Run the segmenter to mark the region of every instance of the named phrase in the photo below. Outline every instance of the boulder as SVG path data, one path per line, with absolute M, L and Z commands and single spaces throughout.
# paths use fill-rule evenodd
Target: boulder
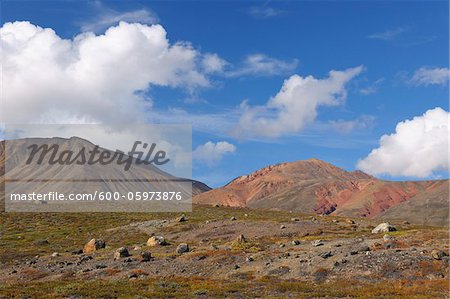
M 130 256 L 128 249 L 125 247 L 121 247 L 117 249 L 114 254 L 114 259 L 117 260 L 117 259 L 126 257 Z
M 100 249 L 105 248 L 106 245 L 104 241 L 100 239 L 94 239 L 96 238 L 92 239 L 87 243 L 84 245 L 83 252 L 86 253 L 90 253 Z
M 381 233 L 385 233 L 398 230 L 394 227 L 394 226 L 387 222 L 383 223 L 382 223 L 375 227 L 372 231 L 373 234 Z
M 165 237 L 159 236 L 153 236 L 149 238 L 147 242 L 147 246 L 162 246 L 167 245 L 167 243 L 164 238 Z
M 188 244 L 184 243 L 182 243 L 178 245 L 176 249 L 176 253 L 180 254 L 184 253 L 189 252 L 190 249 L 189 248 Z
M 150 261 L 152 257 L 151 252 L 147 251 L 145 251 L 141 253 L 141 261 L 144 262 L 148 262 Z

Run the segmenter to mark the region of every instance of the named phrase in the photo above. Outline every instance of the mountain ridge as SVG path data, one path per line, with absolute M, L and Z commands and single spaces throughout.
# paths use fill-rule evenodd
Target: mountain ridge
M 439 225 L 448 223 L 448 213 L 443 212 L 448 206 L 448 192 L 449 180 L 397 181 L 380 180 L 359 170 L 353 171 L 347 171 L 332 164 L 315 158 L 290 162 L 284 162 L 267 166 L 246 175 L 237 177 L 222 187 L 197 195 L 193 199 L 194 203 L 279 210 L 298 211 L 307 213 L 328 214 L 343 216 L 375 218 L 398 218 L 412 222 L 424 224 Z M 434 194 L 432 202 L 428 202 L 429 210 L 424 205 L 422 213 L 415 213 L 413 209 L 423 203 L 416 198 L 427 198 L 427 194 Z M 404 204 L 405 209 L 390 213 L 387 211 L 415 198 L 416 205 L 411 206 Z

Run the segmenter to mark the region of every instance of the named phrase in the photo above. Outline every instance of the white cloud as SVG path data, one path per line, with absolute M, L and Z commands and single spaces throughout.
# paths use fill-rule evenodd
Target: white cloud
M 99 1 L 94 1 L 93 3 L 96 14 L 92 20 L 85 22 L 81 24 L 81 28 L 83 32 L 90 31 L 95 32 L 99 32 L 104 30 L 111 26 L 116 25 L 121 21 L 132 23 L 155 24 L 158 22 L 158 18 L 156 14 L 152 11 L 148 9 L 140 9 L 131 11 L 123 12 L 119 12 L 105 6 Z
M 250 107 L 245 100 L 241 105 L 243 112 L 238 125 L 232 132 L 232 135 L 240 138 L 263 137 L 268 137 L 272 138 L 287 134 L 296 133 L 300 131 L 308 124 L 314 121 L 317 115 L 317 108 L 320 106 L 336 106 L 341 104 L 345 100 L 347 93 L 345 86 L 349 81 L 362 72 L 364 67 L 360 66 L 342 71 L 330 71 L 328 77 L 324 79 L 317 79 L 312 76 L 302 77 L 298 75 L 293 75 L 289 79 L 285 80 L 281 89 L 278 94 L 271 98 L 265 106 Z
M 364 95 L 370 95 L 375 93 L 378 91 L 379 87 L 384 81 L 385 79 L 383 78 L 379 78 L 381 79 L 378 79 L 371 84 L 367 86 L 360 89 L 359 92 Z
M 140 122 L 146 120 L 146 111 L 152 107 L 152 100 L 145 97 L 145 91 L 154 85 L 192 89 L 209 86 L 209 82 L 200 65 L 202 55 L 187 43 L 170 44 L 163 27 L 159 25 L 130 24 L 122 21 L 118 26 L 109 28 L 103 35 L 85 33 L 75 36 L 72 40 L 62 39 L 50 28 L 42 28 L 26 22 L 4 23 L 0 30 L 0 41 L 2 45 L 1 63 L 3 70 L 3 111 L 2 120 L 7 123 L 53 123 L 84 122 L 97 123 Z
M 226 65 L 227 67 L 228 63 L 228 62 L 221 58 L 216 54 L 212 54 L 208 53 L 204 55 L 203 54 L 202 65 L 203 69 L 205 73 L 219 73 L 223 71 Z
M 406 120 L 397 124 L 395 132 L 389 135 L 383 135 L 380 140 L 380 146 L 372 151 L 368 156 L 357 163 L 357 168 L 370 174 L 375 175 L 387 174 L 393 176 L 406 176 L 422 178 L 429 176 L 435 171 L 443 171 L 448 170 L 448 145 L 450 133 L 448 124 L 449 122 L 450 113 L 438 107 L 427 111 L 421 116 L 417 116 L 410 120 Z
M 363 115 L 353 120 L 334 120 L 329 122 L 332 128 L 338 132 L 343 134 L 347 134 L 355 130 L 362 130 L 371 128 L 373 126 L 375 119 L 375 117 L 370 115 Z
M 291 73 L 297 68 L 298 64 L 298 60 L 294 59 L 291 61 L 285 61 L 273 58 L 263 54 L 253 54 L 246 57 L 242 66 L 233 70 L 228 71 L 226 75 L 230 77 L 235 77 L 248 75 L 261 76 L 280 75 L 284 74 Z
M 448 84 L 450 76 L 450 72 L 448 68 L 436 68 L 422 67 L 417 69 L 411 79 L 410 78 L 410 83 L 417 86 L 422 85 L 428 86 L 429 85 L 444 85 Z
M 199 146 L 194 150 L 192 155 L 193 159 L 201 163 L 204 163 L 209 165 L 213 165 L 218 162 L 222 159 L 224 155 L 236 152 L 236 146 L 225 141 L 221 141 L 216 143 L 209 141 L 204 144 Z
M 375 33 L 368 36 L 368 38 L 373 39 L 385 40 L 386 41 L 392 40 L 396 38 L 400 35 L 406 31 L 406 29 L 402 28 L 396 28 L 394 29 L 390 29 L 383 32 Z
M 276 9 L 272 7 L 266 6 L 254 6 L 249 9 L 248 12 L 250 15 L 256 18 L 262 18 L 264 19 L 274 17 L 281 15 L 284 11 L 282 10 Z

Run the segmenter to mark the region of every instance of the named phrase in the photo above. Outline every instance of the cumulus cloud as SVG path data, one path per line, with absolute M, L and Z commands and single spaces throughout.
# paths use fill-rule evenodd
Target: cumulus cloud
M 99 32 L 104 30 L 111 26 L 116 25 L 121 21 L 132 23 L 155 24 L 158 22 L 158 18 L 156 14 L 152 11 L 148 9 L 140 9 L 129 11 L 123 12 L 119 12 L 103 5 L 100 1 L 95 1 L 91 3 L 94 7 L 96 14 L 94 18 L 81 24 L 82 31 L 87 32 L 85 31 Z
M 449 122 L 450 113 L 438 107 L 427 111 L 421 116 L 417 116 L 410 120 L 406 120 L 397 124 L 395 132 L 389 135 L 383 135 L 380 140 L 380 146 L 372 151 L 368 156 L 357 163 L 357 168 L 370 174 L 375 175 L 380 175 L 385 174 L 393 176 L 405 176 L 423 178 L 432 175 L 434 171 L 443 171 L 448 170 L 448 145 L 450 133 L 448 124 Z
M 414 74 L 410 80 L 410 83 L 417 86 L 424 85 L 424 86 L 433 85 L 444 85 L 448 84 L 450 76 L 450 72 L 448 68 L 437 68 L 421 67 L 414 72 Z
M 402 28 L 396 28 L 394 29 L 389 29 L 385 31 L 372 34 L 368 36 L 368 38 L 373 39 L 375 39 L 387 41 L 393 40 L 406 31 L 406 29 Z
M 363 66 L 359 66 L 342 71 L 330 71 L 328 77 L 323 79 L 317 79 L 312 76 L 302 77 L 298 75 L 293 75 L 289 79 L 285 80 L 281 89 L 275 96 L 270 99 L 266 105 L 252 107 L 245 101 L 240 105 L 243 112 L 237 127 L 233 129 L 232 135 L 240 138 L 263 137 L 275 138 L 285 134 L 290 134 L 299 132 L 307 125 L 314 121 L 317 115 L 317 108 L 320 106 L 337 106 L 343 103 L 347 94 L 346 85 L 349 81 L 362 72 Z
M 296 69 L 298 65 L 298 60 L 294 59 L 291 61 L 285 61 L 273 58 L 263 54 L 253 54 L 246 57 L 242 66 L 235 69 L 227 72 L 226 75 L 230 77 L 235 77 L 248 75 L 261 76 L 281 75 L 282 74 L 292 73 Z
M 145 25 L 122 22 L 118 25 L 110 28 L 103 34 L 83 33 L 70 40 L 61 38 L 51 28 L 42 28 L 27 22 L 4 23 L 0 30 L 0 40 L 2 48 L 1 64 L 3 68 L 3 121 L 7 123 L 75 123 L 84 122 L 97 123 L 140 122 L 146 120 L 146 111 L 152 108 L 152 100 L 146 97 L 146 91 L 153 85 L 191 89 L 209 86 L 209 82 L 200 64 L 202 55 L 188 43 L 177 43 L 171 44 L 167 38 L 165 29 L 159 25 Z
M 224 155 L 236 152 L 236 146 L 232 144 L 225 141 L 221 141 L 216 143 L 209 141 L 204 144 L 199 146 L 194 150 L 192 155 L 193 159 L 201 163 L 204 163 L 208 165 L 212 165 L 218 162 L 222 159 Z
M 215 54 L 208 53 L 203 56 L 202 62 L 202 66 L 205 73 L 221 73 L 228 64 L 228 62 L 221 58 L 216 54 Z

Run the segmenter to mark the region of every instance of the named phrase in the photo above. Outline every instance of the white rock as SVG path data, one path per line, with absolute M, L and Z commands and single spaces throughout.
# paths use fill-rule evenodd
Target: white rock
M 397 229 L 392 225 L 387 222 L 380 224 L 372 230 L 373 235 L 374 234 L 381 233 L 386 233 L 392 231 L 396 231 Z

